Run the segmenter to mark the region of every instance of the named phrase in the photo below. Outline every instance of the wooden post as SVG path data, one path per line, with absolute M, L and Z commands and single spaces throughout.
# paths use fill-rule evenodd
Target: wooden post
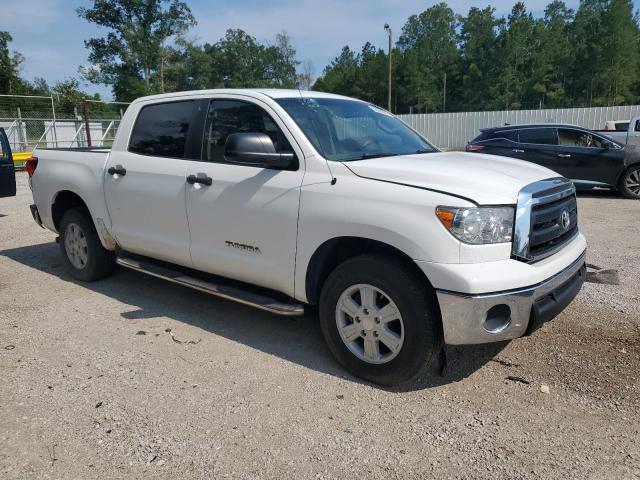
M 92 146 L 91 141 L 90 126 L 89 122 L 88 103 L 86 99 L 83 99 L 83 113 L 85 125 L 85 131 L 87 143 L 87 146 L 90 147 Z

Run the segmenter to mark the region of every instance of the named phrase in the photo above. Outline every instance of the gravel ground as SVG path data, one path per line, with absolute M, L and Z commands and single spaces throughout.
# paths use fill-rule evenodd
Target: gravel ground
M 443 377 L 423 379 L 405 390 L 384 389 L 362 382 L 346 373 L 331 359 L 312 314 L 293 321 L 215 298 L 131 271 L 119 269 L 111 279 L 91 284 L 77 283 L 64 270 L 53 233 L 37 228 L 27 208 L 32 199 L 23 173 L 19 175 L 19 196 L 0 202 L 0 478 L 488 478 L 640 478 L 640 261 L 640 204 L 605 193 L 582 195 L 579 199 L 582 228 L 589 240 L 589 264 L 617 271 L 621 285 L 588 283 L 568 310 L 529 338 L 481 347 L 449 348 L 449 369 Z M 590 274 L 594 281 L 613 276 Z

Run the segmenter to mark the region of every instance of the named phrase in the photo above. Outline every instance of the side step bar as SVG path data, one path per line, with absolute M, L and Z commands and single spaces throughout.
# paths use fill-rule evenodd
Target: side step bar
M 120 253 L 116 259 L 116 263 L 124 267 L 170 281 L 199 291 L 230 300 L 279 315 L 288 316 L 299 316 L 304 314 L 304 305 L 294 302 L 290 303 L 282 302 L 270 297 L 252 292 L 233 286 L 218 284 L 191 276 L 179 270 L 156 264 L 151 261 L 136 258 Z

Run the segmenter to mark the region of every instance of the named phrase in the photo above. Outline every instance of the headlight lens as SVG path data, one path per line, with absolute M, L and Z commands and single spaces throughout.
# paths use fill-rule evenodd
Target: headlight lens
M 436 214 L 443 224 L 456 238 L 465 243 L 478 245 L 511 242 L 513 235 L 514 207 L 485 207 L 471 208 L 437 207 Z

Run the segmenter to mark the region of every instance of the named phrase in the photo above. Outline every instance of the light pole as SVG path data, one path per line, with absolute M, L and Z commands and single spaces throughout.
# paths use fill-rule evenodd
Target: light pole
M 384 28 L 386 32 L 387 30 L 388 36 L 388 110 L 391 111 L 392 105 L 392 94 L 391 90 L 392 74 L 392 31 L 388 23 L 385 23 Z

